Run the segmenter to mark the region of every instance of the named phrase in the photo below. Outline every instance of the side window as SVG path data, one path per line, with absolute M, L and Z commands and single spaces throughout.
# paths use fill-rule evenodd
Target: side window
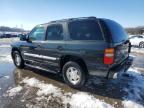
M 98 21 L 92 20 L 82 20 L 80 21 L 73 21 L 69 23 L 68 28 L 69 26 L 70 38 L 73 40 L 103 40 L 103 37 L 99 26 L 97 22 Z
M 40 41 L 44 40 L 45 36 L 45 28 L 43 27 L 35 27 L 29 35 L 29 39 L 32 41 Z
M 46 39 L 49 40 L 63 40 L 63 30 L 62 25 L 58 24 L 59 25 L 56 24 L 54 25 L 52 25 L 48 26 L 47 30 L 47 34 L 46 32 L 47 36 Z

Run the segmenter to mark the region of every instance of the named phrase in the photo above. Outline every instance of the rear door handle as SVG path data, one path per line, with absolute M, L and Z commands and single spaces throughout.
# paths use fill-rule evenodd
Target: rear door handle
M 42 46 L 38 44 L 38 45 L 36 46 L 41 48 Z
M 61 46 L 57 46 L 58 51 L 59 50 L 63 50 L 63 47 Z

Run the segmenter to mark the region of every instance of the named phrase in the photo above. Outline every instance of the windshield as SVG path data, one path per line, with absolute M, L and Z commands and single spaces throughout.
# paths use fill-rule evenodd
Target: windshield
M 112 36 L 112 40 L 114 43 L 118 43 L 123 41 L 128 40 L 128 34 L 127 33 L 122 26 L 114 21 L 110 20 L 106 19 L 108 20 L 105 20 L 106 23 L 110 31 Z

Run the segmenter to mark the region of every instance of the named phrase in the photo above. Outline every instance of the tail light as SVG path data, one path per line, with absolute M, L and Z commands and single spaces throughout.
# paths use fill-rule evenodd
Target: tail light
M 114 63 L 114 48 L 107 48 L 106 50 L 105 48 L 104 59 L 104 64 L 105 64 L 109 65 Z

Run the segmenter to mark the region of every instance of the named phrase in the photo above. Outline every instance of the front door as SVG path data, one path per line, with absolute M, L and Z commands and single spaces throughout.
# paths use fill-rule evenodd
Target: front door
M 39 56 L 39 52 L 41 52 L 41 43 L 44 42 L 45 38 L 45 35 L 46 31 L 45 27 L 41 25 L 42 26 L 38 26 L 34 28 L 31 32 L 28 37 L 28 41 L 24 42 L 26 43 L 24 44 L 20 47 L 20 49 L 22 53 L 22 55 L 25 61 L 34 62 L 39 62 L 41 61 L 41 57 Z

